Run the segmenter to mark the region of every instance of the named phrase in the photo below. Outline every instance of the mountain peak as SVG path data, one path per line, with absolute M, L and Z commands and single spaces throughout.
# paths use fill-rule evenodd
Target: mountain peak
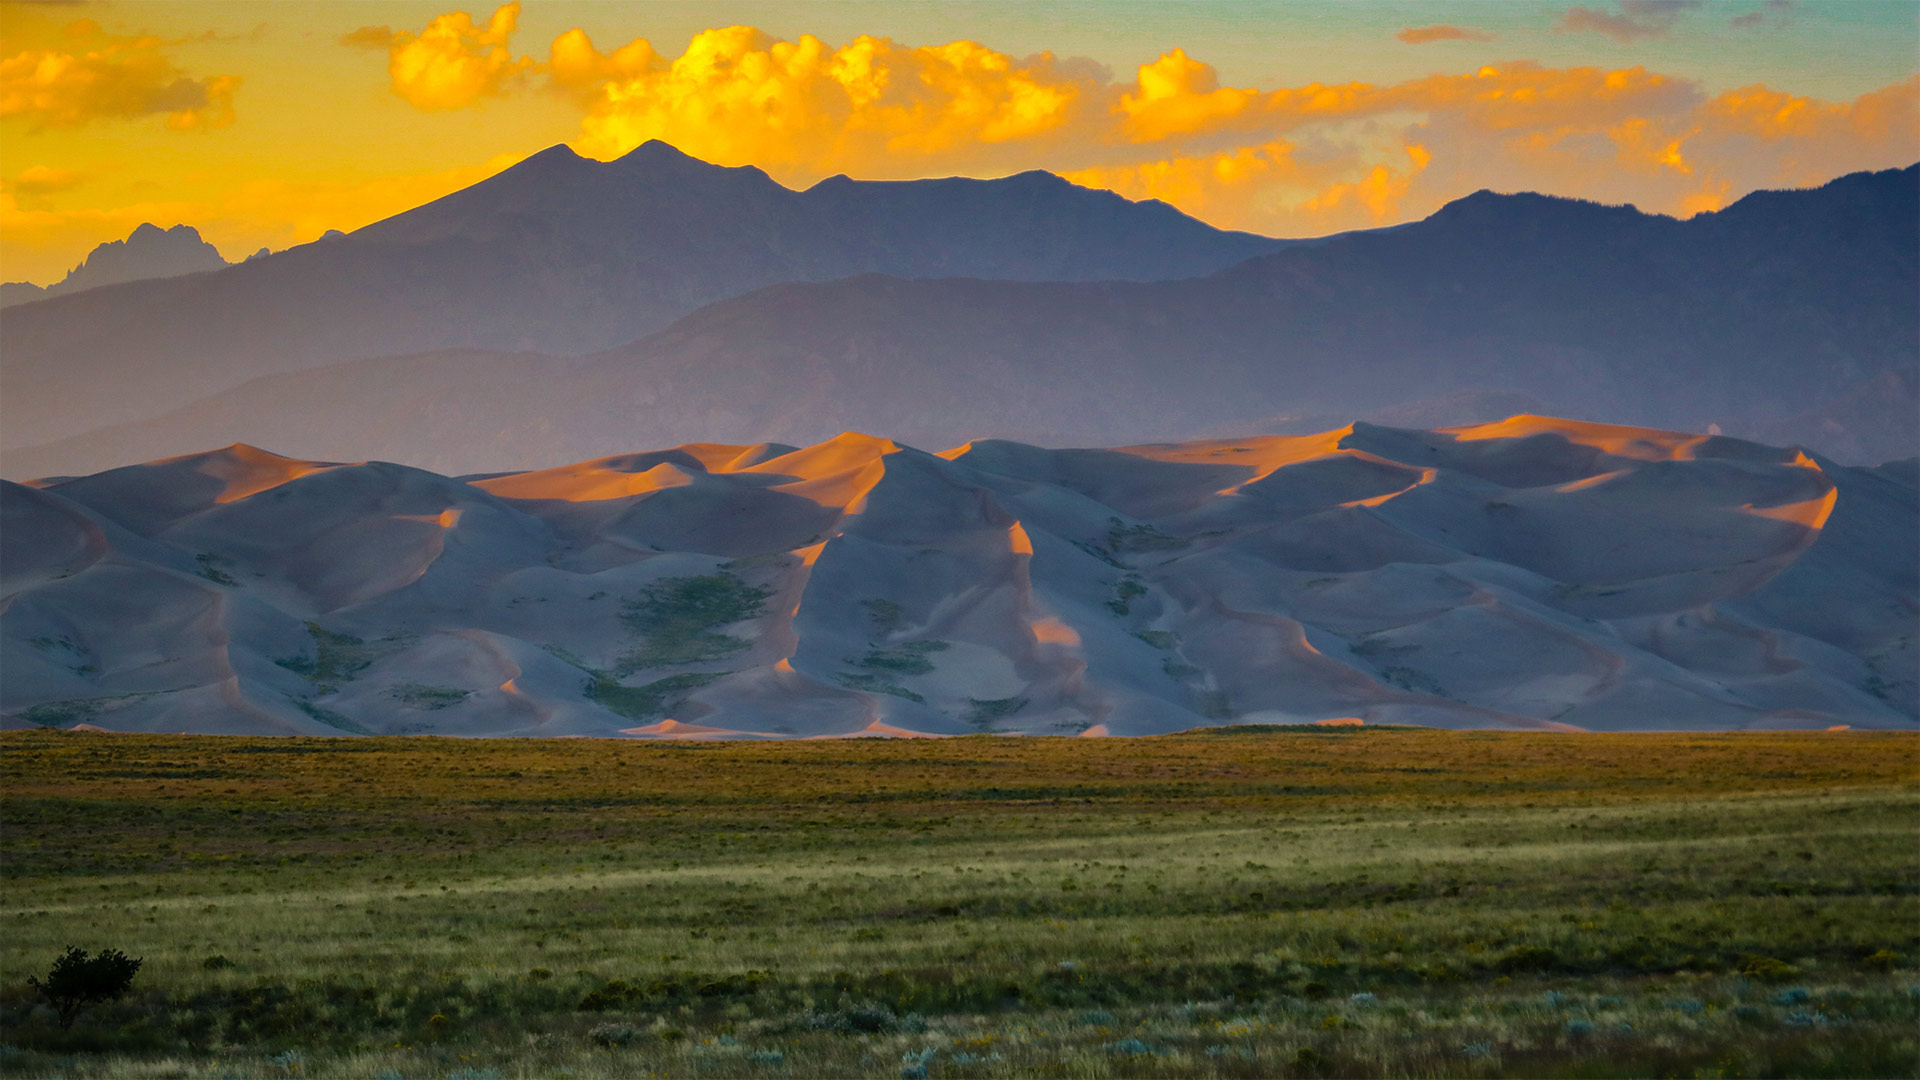
M 566 143 L 557 143 L 528 156 L 519 163 L 519 167 L 535 164 L 562 163 L 569 163 L 586 160 Z
M 74 267 L 61 281 L 43 289 L 24 283 L 10 283 L 6 296 L 0 298 L 0 307 L 124 282 L 171 277 L 223 268 L 229 264 L 213 245 L 206 242 L 195 227 L 181 223 L 165 229 L 150 222 L 142 222 L 123 240 L 108 241 L 96 246 L 82 263 Z
M 685 164 L 689 163 L 712 167 L 716 166 L 687 154 L 671 144 L 659 139 L 649 139 L 616 159 L 621 163 L 650 164 Z

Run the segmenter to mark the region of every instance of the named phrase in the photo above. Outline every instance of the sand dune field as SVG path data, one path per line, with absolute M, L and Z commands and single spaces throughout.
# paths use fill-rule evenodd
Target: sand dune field
M 1522 416 L 1477 427 L 1419 432 L 1358 424 L 1318 435 L 1079 450 L 980 441 L 933 454 L 853 432 L 811 447 L 689 445 L 524 473 L 455 478 L 384 463 L 294 461 L 243 445 L 75 478 L 5 485 L 0 627 L 5 724 L 155 732 L 728 738 L 1028 734 L 1143 735 L 1228 723 L 1349 723 L 1607 731 L 1916 726 L 1916 465 L 1911 461 L 1866 470 L 1733 439 Z

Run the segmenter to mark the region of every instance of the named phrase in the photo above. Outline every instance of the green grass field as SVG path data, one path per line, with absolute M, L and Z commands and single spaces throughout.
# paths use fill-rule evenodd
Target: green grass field
M 0 1071 L 10 1076 L 406 1077 L 778 1076 L 979 1077 L 1232 1076 L 1913 1076 L 1920 1065 L 1920 737 L 1876 734 L 1549 735 L 1350 728 L 1227 731 L 1141 740 L 1008 739 L 668 745 L 587 740 L 255 739 L 25 732 L 0 735 Z M 69 944 L 144 957 L 132 995 L 93 1010 L 64 1032 L 26 984 Z

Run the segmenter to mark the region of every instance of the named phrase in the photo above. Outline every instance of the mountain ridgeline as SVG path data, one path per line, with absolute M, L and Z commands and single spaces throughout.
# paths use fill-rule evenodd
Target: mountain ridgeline
M 0 332 L 8 477 L 76 474 L 227 441 L 267 443 L 304 458 L 393 460 L 458 475 L 615 454 L 635 442 L 814 442 L 844 430 L 887 430 L 923 446 L 991 436 L 1048 445 L 1093 445 L 1320 429 L 1358 418 L 1426 426 L 1482 422 L 1525 411 L 1804 444 L 1836 460 L 1869 463 L 1911 456 L 1920 445 L 1920 167 L 1850 175 L 1812 190 L 1760 192 L 1688 221 L 1550 196 L 1474 193 L 1411 225 L 1291 243 L 1215 231 L 1160 204 L 1133 203 L 1044 175 L 881 184 L 836 179 L 793 193 L 752 169 L 720 169 L 652 143 L 611 164 L 550 150 L 482 184 L 350 235 L 210 275 L 110 289 L 12 311 Z
M 864 273 L 1037 281 L 1176 278 L 1207 274 L 1285 242 L 1214 229 L 1159 202 L 1135 203 L 1036 171 L 992 181 L 956 179 L 864 183 L 836 176 L 802 192 L 785 188 L 754 167 L 724 168 L 697 161 L 658 141 L 609 163 L 581 158 L 564 146 L 552 147 L 479 184 L 344 236 L 327 238 L 214 274 L 133 284 L 10 311 L 0 333 L 6 446 L 17 447 L 150 416 L 257 377 L 354 359 L 459 347 L 578 354 L 624 344 L 708 303 L 780 282 L 829 280 Z
M 207 243 L 193 226 L 181 224 L 165 229 L 143 222 L 124 240 L 108 241 L 97 246 L 60 281 L 44 288 L 29 282 L 8 282 L 0 285 L 0 308 L 120 283 L 180 276 L 224 268 L 230 264 L 211 243 Z

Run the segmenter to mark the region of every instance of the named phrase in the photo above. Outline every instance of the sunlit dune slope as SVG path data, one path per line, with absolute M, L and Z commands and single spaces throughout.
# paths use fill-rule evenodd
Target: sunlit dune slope
M 385 463 L 336 464 L 287 459 L 244 445 L 31 486 L 7 484 L 0 499 L 0 707 L 9 726 L 89 724 L 109 730 L 721 738 L 952 735 L 981 732 L 1131 736 L 1225 723 L 1390 723 L 1564 730 L 1915 727 L 1920 514 L 1914 461 L 1866 470 L 1731 438 L 1518 416 L 1495 423 L 1426 432 L 1358 423 L 1319 434 L 1070 451 L 983 439 L 935 454 L 854 432 L 811 446 L 693 444 L 530 472 L 456 478 Z

